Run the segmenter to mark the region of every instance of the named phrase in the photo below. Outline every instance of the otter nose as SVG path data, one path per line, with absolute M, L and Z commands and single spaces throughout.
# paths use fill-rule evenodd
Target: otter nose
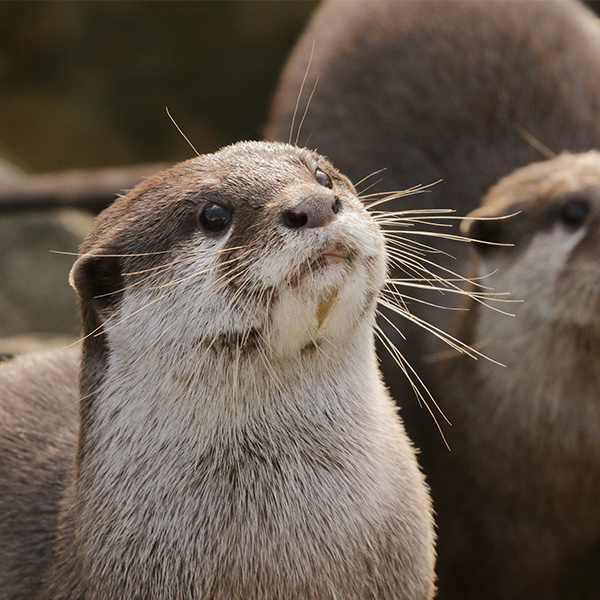
M 337 218 L 336 216 L 340 209 L 341 204 L 339 200 L 330 196 L 315 195 L 305 199 L 292 209 L 284 210 L 281 217 L 283 225 L 289 228 L 294 229 L 323 227 L 327 225 Z

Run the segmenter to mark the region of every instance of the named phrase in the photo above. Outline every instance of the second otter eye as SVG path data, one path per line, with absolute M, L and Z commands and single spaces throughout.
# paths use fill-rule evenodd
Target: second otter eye
M 572 228 L 576 228 L 582 225 L 589 213 L 590 208 L 588 202 L 581 200 L 570 200 L 563 205 L 560 212 L 560 217 L 564 224 Z
M 209 233 L 221 233 L 228 227 L 232 219 L 232 213 L 228 208 L 222 205 L 214 203 L 209 203 L 202 208 L 199 215 L 199 222 L 203 229 Z
M 329 188 L 333 188 L 333 183 L 330 177 L 324 171 L 319 168 L 317 168 L 315 172 L 315 178 L 318 183 L 323 186 Z

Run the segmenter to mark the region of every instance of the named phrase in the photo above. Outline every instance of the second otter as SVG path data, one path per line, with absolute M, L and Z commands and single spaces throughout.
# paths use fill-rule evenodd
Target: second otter
M 440 405 L 454 426 L 447 433 L 450 453 L 432 431 L 427 468 L 438 517 L 440 598 L 514 600 L 573 598 L 592 600 L 600 595 L 598 547 L 600 543 L 600 270 L 600 152 L 591 152 L 579 155 L 566 154 L 516 171 L 495 185 L 472 216 L 489 218 L 515 215 L 508 219 L 472 221 L 464 232 L 482 241 L 506 246 L 480 244 L 475 275 L 494 288 L 510 291 L 513 298 L 523 301 L 502 307 L 515 314 L 514 318 L 474 304 L 462 320 L 459 332 L 470 343 L 507 366 L 461 358 L 448 361 L 440 374 Z M 587 563 L 590 573 L 581 567 Z

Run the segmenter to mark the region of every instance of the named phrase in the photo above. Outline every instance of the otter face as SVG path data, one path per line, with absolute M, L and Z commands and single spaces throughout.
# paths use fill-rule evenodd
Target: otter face
M 492 274 L 484 283 L 493 280 L 492 286 L 499 291 L 510 291 L 514 298 L 523 300 L 522 306 L 515 304 L 509 309 L 522 317 L 555 324 L 561 323 L 585 327 L 600 327 L 600 153 L 591 152 L 580 155 L 563 154 L 555 159 L 525 167 L 505 178 L 491 189 L 482 206 L 469 216 L 480 218 L 509 217 L 498 220 L 472 220 L 466 232 L 470 237 L 483 243 L 478 244 L 478 277 Z M 508 244 L 506 247 L 488 244 Z
M 287 145 L 252 142 L 233 145 L 213 154 L 195 158 L 151 179 L 123 197 L 101 215 L 83 247 L 84 255 L 74 264 L 71 279 L 85 309 L 92 311 L 111 343 L 142 347 L 158 343 L 185 352 L 184 344 L 216 348 L 231 344 L 250 347 L 260 342 L 278 355 L 297 352 L 309 344 L 337 343 L 370 312 L 374 313 L 376 298 L 387 274 L 382 233 L 361 204 L 351 183 L 318 154 Z

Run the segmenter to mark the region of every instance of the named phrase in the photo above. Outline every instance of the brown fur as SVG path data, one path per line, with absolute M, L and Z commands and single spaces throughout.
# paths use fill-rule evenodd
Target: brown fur
M 56 536 L 58 504 L 68 483 L 70 469 L 74 459 L 76 442 L 78 397 L 77 378 L 79 355 L 78 349 L 17 358 L 0 367 L 1 396 L 0 410 L 0 598 L 8 600 L 31 600 L 41 586 L 43 574 L 50 564 L 51 552 Z
M 507 247 L 480 245 L 476 276 L 494 272 L 482 282 L 512 293 L 512 299 L 523 301 L 500 307 L 515 314 L 514 319 L 475 305 L 464 317 L 460 333 L 488 355 L 505 364 L 506 368 L 481 360 L 476 362 L 459 358 L 449 361 L 440 372 L 442 409 L 454 425 L 448 432 L 451 454 L 440 444 L 431 444 L 430 481 L 437 511 L 440 536 L 440 598 L 514 600 L 573 598 L 588 600 L 599 597 L 600 497 L 600 298 L 599 244 L 600 208 L 600 153 L 592 152 L 580 155 L 568 155 L 520 169 L 495 185 L 472 216 L 489 217 L 520 213 L 502 221 L 472 221 L 468 232 L 478 239 L 511 245 Z
M 362 189 L 379 182 L 366 192 L 400 190 L 441 181 L 425 193 L 396 199 L 381 206 L 390 210 L 451 207 L 461 216 L 476 208 L 489 187 L 516 168 L 545 158 L 538 142 L 557 153 L 566 150 L 580 152 L 600 146 L 600 31 L 595 17 L 577 1 L 534 2 L 473 0 L 399 0 L 328 1 L 321 5 L 288 62 L 279 85 L 266 133 L 269 139 L 287 140 L 303 77 L 308 73 L 300 101 L 295 131 L 316 83 L 298 141 L 326 155 L 355 182 L 374 172 L 385 169 L 361 185 Z M 424 358 L 446 351 L 438 340 L 390 314 L 409 342 L 382 320 L 381 326 L 424 380 L 435 398 L 440 398 L 435 374 Z M 407 410 L 416 404 L 404 377 L 386 351 L 381 353 L 383 372 L 396 400 L 402 404 L 412 438 L 421 446 L 420 421 L 431 419 L 423 410 L 414 416 Z M 433 260 L 464 276 L 468 271 L 468 247 L 454 242 L 425 238 L 425 242 L 453 256 L 436 255 Z M 410 310 L 429 323 L 449 332 L 455 313 L 412 302 Z M 436 304 L 450 305 L 459 298 L 416 290 L 413 295 Z M 315 54 L 308 68 L 313 42 Z
M 382 233 L 357 199 L 349 181 L 317 154 L 282 144 L 241 143 L 181 164 L 141 185 L 101 214 L 85 242 L 70 279 L 80 298 L 85 336 L 81 372 L 80 428 L 72 479 L 62 498 L 52 563 L 36 580 L 22 579 L 19 593 L 33 595 L 43 575 L 42 600 L 168 599 L 323 600 L 429 600 L 433 594 L 433 524 L 428 494 L 410 444 L 377 372 L 372 331 L 376 296 L 386 276 Z M 204 206 L 217 202 L 233 211 L 231 226 L 221 235 L 203 230 L 198 220 Z M 310 223 L 331 220 L 328 225 L 300 228 L 286 226 L 285 214 L 308 205 Z M 18 376 L 14 394 L 30 392 L 25 382 L 38 367 Z M 316 182 L 317 166 L 331 178 L 331 187 Z M 32 554 L 24 558 L 42 572 L 47 565 Z

